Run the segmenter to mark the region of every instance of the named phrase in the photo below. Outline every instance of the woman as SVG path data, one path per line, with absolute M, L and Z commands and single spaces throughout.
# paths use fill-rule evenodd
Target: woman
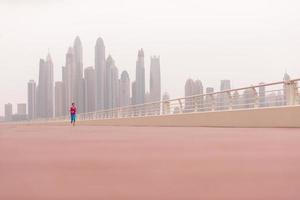
M 72 106 L 70 108 L 71 122 L 72 125 L 75 126 L 76 120 L 76 115 L 77 109 L 74 102 L 73 104 L 72 102 Z

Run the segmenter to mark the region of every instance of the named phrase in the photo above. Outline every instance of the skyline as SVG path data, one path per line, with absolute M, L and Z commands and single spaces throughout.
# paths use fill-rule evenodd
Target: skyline
M 73 45 L 68 48 L 65 59 L 65 66 L 61 66 L 61 80 L 54 82 L 53 73 L 53 64 L 50 52 L 49 51 L 45 59 L 40 58 L 39 69 L 38 83 L 31 79 L 27 84 L 27 93 L 28 117 L 22 114 L 18 111 L 17 115 L 13 116 L 5 114 L 5 118 L 15 120 L 26 119 L 33 120 L 37 119 L 59 117 L 67 115 L 69 106 L 74 102 L 77 105 L 78 113 L 84 113 L 110 109 L 119 107 L 144 103 L 161 99 L 161 86 L 160 63 L 160 57 L 156 56 L 151 56 L 150 72 L 150 87 L 146 93 L 145 78 L 144 53 L 143 49 L 138 50 L 136 65 L 136 77 L 132 89 L 130 93 L 130 76 L 126 70 L 122 71 L 120 75 L 115 61 L 111 55 L 105 56 L 105 46 L 102 37 L 97 38 L 95 46 L 95 68 L 91 66 L 83 68 L 83 50 L 81 41 L 79 36 L 75 37 Z M 9 105 L 5 103 L 5 113 L 11 113 L 11 108 L 7 109 Z
M 87 4 L 67 1 L 59 2 L 35 3 L 36 1 L 26 4 L 13 4 L 1 2 L 0 13 L 1 18 L 5 19 L 10 18 L 10 23 L 3 19 L 0 24 L 3 28 L 0 33 L 0 67 L 2 71 L 0 79 L 1 86 L 0 91 L 5 95 L 1 98 L 0 115 L 4 114 L 4 104 L 10 102 L 14 104 L 26 102 L 26 85 L 29 79 L 37 79 L 38 69 L 38 59 L 46 57 L 49 47 L 54 66 L 54 81 L 60 80 L 61 67 L 64 63 L 66 48 L 71 45 L 75 36 L 79 35 L 82 41 L 84 53 L 83 67 L 94 66 L 94 40 L 100 36 L 106 41 L 107 52 L 113 56 L 120 71 L 127 70 L 131 77 L 135 76 L 136 51 L 142 47 L 145 51 L 145 66 L 150 66 L 150 55 L 161 55 L 162 92 L 169 91 L 171 98 L 184 96 L 184 81 L 189 78 L 200 79 L 205 87 L 219 88 L 219 81 L 223 79 L 231 79 L 233 88 L 264 82 L 280 81 L 285 70 L 294 78 L 300 77 L 300 32 L 299 28 L 300 17 L 298 12 L 300 5 L 298 1 L 288 1 L 287 3 L 271 2 L 262 0 L 243 5 L 235 1 L 229 1 L 225 4 L 220 1 L 206 2 L 187 1 L 186 5 L 175 0 L 171 5 L 168 1 L 138 4 L 134 1 L 129 1 L 127 5 L 119 1 L 104 4 L 99 8 L 98 3 L 89 0 Z M 149 69 L 146 69 L 146 88 L 149 88 Z M 71 12 L 81 7 L 78 19 L 74 18 L 78 13 Z M 116 12 L 120 13 L 118 18 L 111 16 Z M 22 18 L 15 16 L 16 11 Z M 65 13 L 57 16 L 53 13 Z M 168 13 L 163 12 L 170 7 Z M 96 8 L 100 11 L 95 12 Z

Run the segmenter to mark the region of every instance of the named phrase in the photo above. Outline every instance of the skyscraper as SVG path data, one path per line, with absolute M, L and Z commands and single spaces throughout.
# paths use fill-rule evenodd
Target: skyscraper
M 20 115 L 25 116 L 27 114 L 26 109 L 26 103 L 21 103 L 17 104 L 17 115 Z
M 152 58 L 151 56 L 150 71 L 150 101 L 154 102 L 155 101 L 160 101 L 161 99 L 161 80 L 160 63 L 160 57 L 154 56 Z
M 144 53 L 143 49 L 142 49 L 138 51 L 138 57 L 136 63 L 136 79 L 135 83 L 136 87 L 136 92 L 135 103 L 138 104 L 143 104 L 145 101 L 145 76 L 144 59 Z
M 188 97 L 193 95 L 194 93 L 194 81 L 192 79 L 188 79 L 185 84 L 185 97 Z
M 11 103 L 7 103 L 6 105 L 5 103 L 5 120 L 8 121 L 12 120 L 12 113 L 13 115 L 12 110 L 12 104 Z
M 105 92 L 106 87 L 105 82 L 106 84 L 106 69 L 105 52 L 105 48 L 103 40 L 101 37 L 99 37 L 96 42 L 95 49 L 95 61 L 96 81 L 96 108 L 97 110 L 101 110 L 105 108 L 105 100 L 106 90 Z
M 232 107 L 233 109 L 237 109 L 241 108 L 240 95 L 238 91 L 234 91 L 232 95 Z
M 217 108 L 220 110 L 227 109 L 230 103 L 230 99 L 228 95 L 229 94 L 223 93 L 219 95 L 218 100 L 219 100 L 218 103 Z M 231 88 L 230 80 L 221 80 L 221 81 L 220 91 L 224 91 L 232 89 Z
M 113 63 L 113 65 L 111 67 L 111 84 L 112 100 L 112 108 L 114 108 L 119 107 L 119 77 L 118 69 L 115 65 L 115 63 Z
M 185 84 L 185 98 L 186 96 L 185 103 L 185 112 L 190 112 L 194 110 L 194 106 L 193 99 L 191 98 L 186 98 L 191 96 L 194 95 L 194 91 L 195 85 L 193 80 L 192 79 L 188 79 Z
M 290 76 L 286 71 L 283 78 L 284 83 L 285 81 L 283 88 L 283 98 L 279 97 L 278 100 L 279 105 L 280 103 L 286 105 L 292 103 L 290 102 L 291 100 L 291 93 L 293 93 L 293 89 L 292 91 L 291 86 L 289 82 L 291 80 Z
M 213 106 L 214 97 L 210 95 L 206 95 L 209 94 L 214 93 L 214 88 L 212 87 L 207 87 L 206 90 L 205 102 L 204 109 L 207 111 L 213 110 L 212 109 L 214 105 Z
M 266 105 L 266 97 L 265 86 L 262 86 L 265 84 L 262 82 L 258 84 L 260 85 L 259 89 L 259 106 L 261 107 L 265 107 Z
M 112 100 L 113 96 L 112 89 L 112 79 L 111 70 L 114 65 L 114 61 L 112 57 L 111 58 L 110 54 L 106 60 L 106 66 L 105 73 L 106 71 L 105 86 L 105 96 L 104 94 L 105 100 L 105 109 L 108 109 L 112 108 L 113 101 Z
M 95 71 L 93 67 L 87 67 L 84 71 L 84 76 L 86 83 L 86 90 L 87 102 L 86 100 L 87 107 L 86 112 L 92 112 L 96 110 L 96 76 Z
M 220 92 L 221 91 L 230 90 L 231 88 L 230 80 L 221 80 Z
M 74 101 L 78 104 L 83 104 L 84 100 L 84 96 L 80 95 L 84 93 L 83 88 L 84 90 L 84 84 L 82 80 L 83 76 L 83 59 L 82 44 L 80 38 L 77 36 L 74 41 L 73 50 L 74 50 L 75 68 L 75 82 L 73 83 L 75 87 L 74 94 Z M 82 106 L 77 108 L 79 112 L 84 112 L 84 110 Z
M 194 83 L 193 95 L 202 95 L 203 93 L 203 86 L 201 81 L 199 80 L 195 80 Z M 203 109 L 204 99 L 204 97 L 203 96 L 199 96 L 197 97 L 196 97 L 194 101 L 196 109 L 198 110 L 196 111 L 199 111 Z
M 37 90 L 37 113 L 38 117 L 43 118 L 52 118 L 54 113 L 54 99 L 53 92 L 54 94 L 53 81 L 53 65 L 52 60 L 50 54 L 47 55 L 46 61 L 42 59 L 40 59 L 39 70 L 39 80 Z
M 123 71 L 121 75 L 120 82 L 120 107 L 122 107 L 130 105 L 130 80 L 129 75 L 127 71 Z
M 133 81 L 131 87 L 132 92 L 131 99 L 131 104 L 134 105 L 136 104 L 136 83 L 137 82 Z
M 245 89 L 243 95 L 243 108 L 253 108 L 255 104 L 255 93 L 253 89 L 249 88 L 247 89 Z
M 80 39 L 79 36 L 77 36 L 74 41 L 74 46 L 73 44 L 75 59 L 76 71 L 78 78 L 79 79 L 83 77 L 83 55 L 82 44 Z
M 212 87 L 207 87 L 206 90 L 206 94 L 214 93 L 214 88 Z
M 67 113 L 66 112 L 68 109 L 66 105 L 66 101 L 65 98 L 66 94 L 65 91 L 65 87 L 64 82 L 60 81 L 56 81 L 58 82 L 55 82 L 55 116 L 58 117 L 63 116 Z
M 162 114 L 164 115 L 166 115 L 170 114 L 171 110 L 170 105 L 170 97 L 169 93 L 165 92 L 163 95 L 162 100 L 163 100 L 162 109 Z M 173 110 L 174 115 L 175 114 L 180 112 L 179 109 L 180 111 L 179 107 L 175 107 Z
M 27 98 L 28 112 L 28 116 L 30 120 L 35 119 L 36 115 L 36 84 L 34 80 L 30 80 L 28 83 Z
M 70 106 L 72 102 L 75 102 L 75 98 L 74 97 L 78 88 L 78 87 L 76 88 L 75 82 L 76 82 L 75 63 L 75 58 L 74 51 L 72 47 L 69 47 L 68 51 L 66 55 L 66 63 L 64 68 L 63 69 L 64 74 L 63 75 L 63 82 L 65 83 L 66 99 L 66 105 Z
M 78 114 L 79 113 L 85 113 L 87 109 L 87 84 L 85 79 L 83 78 L 82 77 L 79 81 L 78 88 L 79 86 L 78 91 L 78 98 L 79 96 L 77 103 Z

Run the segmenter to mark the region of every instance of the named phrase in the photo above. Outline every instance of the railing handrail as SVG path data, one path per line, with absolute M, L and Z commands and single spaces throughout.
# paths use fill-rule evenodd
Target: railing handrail
M 200 94 L 177 98 L 166 100 L 157 101 L 149 102 L 142 104 L 137 104 L 120 107 L 113 108 L 109 109 L 92 111 L 93 112 L 79 113 L 82 114 L 88 114 L 100 112 L 116 111 L 117 110 L 135 107 L 144 106 L 155 104 L 163 103 L 173 101 L 184 100 L 182 99 L 202 97 L 209 95 L 213 95 L 222 94 L 230 92 L 238 91 L 243 90 L 254 88 L 264 87 L 274 85 L 282 84 L 286 83 L 290 83 L 298 81 L 300 81 L 300 77 L 299 79 L 295 79 L 288 81 L 281 81 L 263 84 L 256 85 L 239 88 L 221 91 L 214 92 L 210 93 Z
M 258 88 L 282 84 L 291 84 L 300 81 L 300 77 L 299 79 L 294 79 L 287 81 L 280 81 L 269 83 L 263 83 L 256 85 L 252 85 L 250 86 L 233 89 L 202 94 L 198 94 L 189 96 L 171 99 L 144 103 L 142 104 L 137 104 L 125 106 L 106 109 L 99 110 L 88 112 L 83 113 L 79 113 L 79 116 L 91 115 L 92 114 L 111 113 L 116 112 L 122 110 L 126 110 L 126 109 L 130 110 L 144 107 L 145 109 L 147 106 L 154 105 L 161 105 L 165 103 L 167 103 L 179 101 L 179 102 L 183 100 L 200 98 L 204 97 L 209 96 L 224 94 L 231 94 L 232 92 L 239 91 L 244 91 L 248 89 Z M 70 116 L 68 115 L 64 116 L 60 116 L 52 118 L 44 119 L 35 119 L 36 121 L 51 120 L 61 120 L 66 119 Z

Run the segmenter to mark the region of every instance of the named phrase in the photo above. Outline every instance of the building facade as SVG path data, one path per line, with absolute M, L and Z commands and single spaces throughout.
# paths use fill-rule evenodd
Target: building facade
M 22 116 L 27 115 L 26 109 L 27 111 L 26 106 L 27 106 L 26 103 L 20 103 L 18 104 L 17 105 L 17 115 L 24 115 Z
M 87 105 L 86 108 L 86 112 L 92 112 L 96 110 L 96 98 L 97 100 L 96 91 L 96 76 L 95 69 L 92 67 L 87 67 L 84 72 L 84 77 L 86 84 L 86 101 Z
M 105 46 L 102 38 L 99 37 L 96 42 L 95 49 L 95 63 L 96 83 L 96 104 L 97 110 L 103 110 L 105 107 L 106 83 L 106 67 Z
M 141 104 L 145 103 L 145 75 L 144 58 L 144 53 L 143 49 L 142 49 L 138 51 L 138 57 L 136 63 L 136 72 L 135 89 L 136 94 L 135 99 L 135 104 Z
M 8 121 L 12 120 L 13 110 L 12 104 L 11 103 L 7 103 L 6 105 L 5 103 L 5 120 Z
M 30 80 L 27 85 L 27 97 L 28 113 L 28 117 L 31 121 L 32 120 L 36 118 L 36 82 L 34 80 Z
M 150 101 L 153 102 L 160 101 L 161 99 L 161 79 L 160 62 L 160 57 L 154 56 L 152 58 L 151 56 L 150 67 Z
M 65 86 L 63 81 L 58 81 L 56 82 L 55 83 L 55 116 L 58 117 L 65 116 L 68 110 L 68 108 L 66 104 L 66 99 Z
M 54 114 L 54 99 L 53 72 L 53 63 L 50 55 L 49 53 L 46 59 L 47 60 L 40 59 L 39 68 L 39 78 L 37 90 L 37 117 L 40 118 L 52 118 Z
M 121 74 L 120 81 L 120 107 L 130 106 L 130 80 L 129 75 L 127 71 L 123 71 Z

